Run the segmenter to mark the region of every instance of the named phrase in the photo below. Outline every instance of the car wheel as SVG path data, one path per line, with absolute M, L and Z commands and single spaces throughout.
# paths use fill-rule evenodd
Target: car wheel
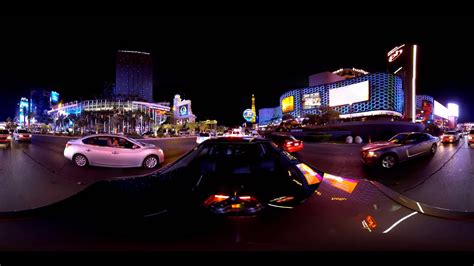
M 143 167 L 148 169 L 152 169 L 156 167 L 159 163 L 158 157 L 154 155 L 151 155 L 146 157 L 143 163 Z
M 73 156 L 73 161 L 75 165 L 80 167 L 84 167 L 88 165 L 88 161 L 87 157 L 81 154 L 77 154 Z
M 431 148 L 430 149 L 430 155 L 433 155 L 431 156 L 435 155 L 435 154 L 437 150 L 437 145 L 436 144 L 432 144 Z
M 384 169 L 392 169 L 396 165 L 398 160 L 396 156 L 393 154 L 387 154 L 383 156 L 382 157 L 380 160 L 380 166 Z

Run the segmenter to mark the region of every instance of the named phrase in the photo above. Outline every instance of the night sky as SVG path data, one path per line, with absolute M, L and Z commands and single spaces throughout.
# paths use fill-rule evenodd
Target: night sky
M 468 65 L 474 61 L 474 41 L 471 35 L 474 18 L 438 17 L 423 18 L 393 17 L 166 17 L 151 18 L 131 17 L 76 17 L 72 18 L 54 17 L 46 18 L 42 17 L 0 18 L 0 122 L 8 116 L 14 117 L 15 107 L 21 96 L 27 96 L 30 88 L 46 88 L 58 91 L 65 101 L 94 98 L 99 95 L 105 83 L 115 81 L 115 56 L 117 50 L 138 50 L 152 53 L 154 63 L 154 101 L 171 101 L 175 93 L 193 101 L 193 110 L 199 120 L 214 119 L 225 125 L 238 125 L 244 122 L 242 115 L 243 110 L 250 107 L 252 92 L 256 95 L 257 108 L 277 106 L 281 94 L 287 90 L 307 86 L 309 75 L 325 71 L 333 71 L 343 67 L 358 68 L 371 72 L 386 71 L 386 53 L 395 46 L 405 43 L 415 43 L 420 45 L 419 83 L 418 94 L 429 94 L 443 104 L 454 101 L 460 105 L 460 121 L 474 121 L 474 106 L 470 105 L 474 97 L 472 68 Z

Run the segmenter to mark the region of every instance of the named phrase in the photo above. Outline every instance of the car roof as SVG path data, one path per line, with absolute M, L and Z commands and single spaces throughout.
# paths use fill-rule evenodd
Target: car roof
M 205 142 L 206 143 L 213 143 L 217 144 L 222 143 L 267 143 L 270 141 L 269 140 L 259 137 L 221 137 L 214 139 L 210 139 Z
M 132 139 L 133 141 L 133 139 L 123 135 L 113 134 L 94 134 L 90 135 L 82 137 L 82 139 L 93 137 L 119 137 L 128 139 Z

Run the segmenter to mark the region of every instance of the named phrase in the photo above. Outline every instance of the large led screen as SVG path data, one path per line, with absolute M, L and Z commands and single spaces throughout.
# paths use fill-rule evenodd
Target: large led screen
M 317 107 L 321 105 L 321 100 L 320 95 L 317 91 L 316 93 L 304 94 L 303 93 L 302 100 L 303 109 L 312 109 Z
M 448 119 L 449 113 L 448 109 L 444 106 L 435 100 L 434 103 L 434 114 L 438 116 L 443 118 Z
M 452 103 L 448 103 L 447 108 L 448 108 L 448 112 L 449 116 L 459 117 L 459 106 L 456 104 Z
M 283 99 L 281 104 L 282 112 L 285 113 L 290 112 L 294 110 L 294 96 L 289 96 Z
M 329 104 L 332 108 L 332 106 L 338 106 L 355 103 L 357 102 L 361 102 L 369 100 L 369 81 L 362 82 L 346 86 L 329 90 Z

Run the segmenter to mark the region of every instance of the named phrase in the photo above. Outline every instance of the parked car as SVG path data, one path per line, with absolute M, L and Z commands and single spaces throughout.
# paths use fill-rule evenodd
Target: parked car
M 11 145 L 11 139 L 12 139 L 9 131 L 5 129 L 0 129 L 0 144 L 5 145 L 8 147 Z
M 196 143 L 199 144 L 209 139 L 211 139 L 211 135 L 208 133 L 199 133 L 196 139 Z
M 470 130 L 467 138 L 468 143 L 469 147 L 471 144 L 474 144 L 474 130 Z
M 459 132 L 457 131 L 446 131 L 441 137 L 441 142 L 444 143 L 458 143 L 460 140 L 461 136 Z
M 78 166 L 83 167 L 89 165 L 124 168 L 129 167 L 135 167 L 154 168 L 164 162 L 164 155 L 163 150 L 152 144 L 144 143 L 124 136 L 104 134 L 101 134 L 68 141 L 64 150 L 64 156 L 73 162 Z
M 271 141 L 279 147 L 286 151 L 290 153 L 293 153 L 298 152 L 302 150 L 304 146 L 302 141 L 297 139 L 291 135 L 277 134 L 271 134 L 269 137 Z
M 31 142 L 32 138 L 32 136 L 30 132 L 28 130 L 24 129 L 16 129 L 13 134 L 13 139 L 16 141 L 26 141 Z
M 378 166 L 384 169 L 390 169 L 396 166 L 398 163 L 410 160 L 423 155 L 434 155 L 437 150 L 439 139 L 427 133 L 415 132 L 408 132 L 406 133 L 399 133 L 387 141 L 374 142 L 366 145 L 361 148 L 361 157 L 363 163 L 369 166 Z

